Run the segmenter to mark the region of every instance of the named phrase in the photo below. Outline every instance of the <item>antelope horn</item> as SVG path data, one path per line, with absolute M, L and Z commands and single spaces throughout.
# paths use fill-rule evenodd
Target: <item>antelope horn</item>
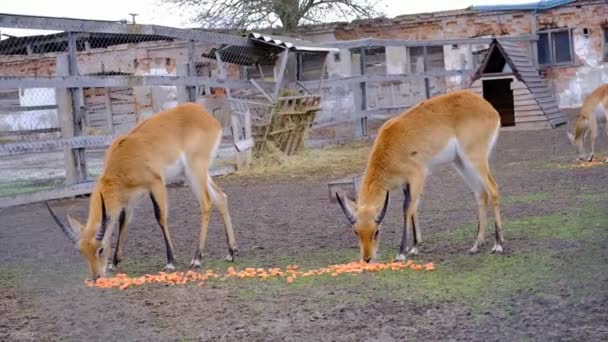
M 386 196 L 383 207 L 379 214 L 378 215 L 375 219 L 375 221 L 378 225 L 382 221 L 386 213 L 388 207 L 389 199 L 389 191 L 387 191 Z
M 107 226 L 107 217 L 105 203 L 103 196 L 100 191 L 100 193 L 102 216 L 101 224 L 98 232 L 96 236 L 96 240 L 100 241 L 104 238 Z
M 59 218 L 58 218 L 49 205 L 46 201 L 44 202 L 49 212 L 53 218 L 56 223 L 72 242 L 75 244 L 79 241 L 79 234 L 75 232 L 72 228 L 63 224 Z

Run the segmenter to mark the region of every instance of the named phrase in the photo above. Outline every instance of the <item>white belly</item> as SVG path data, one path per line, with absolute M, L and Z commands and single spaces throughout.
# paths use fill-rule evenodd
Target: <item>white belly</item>
M 599 103 L 594 110 L 593 113 L 594 118 L 599 122 L 605 122 L 607 119 L 606 114 L 607 116 L 606 108 L 600 103 Z
M 173 164 L 169 165 L 164 168 L 164 172 L 165 180 L 168 181 L 173 180 L 183 175 L 184 175 L 184 171 L 186 166 L 186 160 L 185 155 L 182 154 Z
M 439 165 L 452 162 L 454 161 L 457 155 L 459 148 L 459 144 L 457 138 L 451 138 L 442 150 L 429 162 L 428 167 L 432 168 Z

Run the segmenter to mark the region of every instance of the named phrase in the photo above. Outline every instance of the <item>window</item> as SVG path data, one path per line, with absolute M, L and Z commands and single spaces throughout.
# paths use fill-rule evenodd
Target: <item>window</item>
M 574 60 L 572 46 L 572 34 L 570 29 L 560 29 L 556 30 L 551 30 L 539 32 L 539 39 L 537 44 L 538 48 L 538 61 L 541 66 L 564 65 L 572 64 Z
M 428 62 L 427 67 L 429 71 L 445 70 L 443 46 L 426 46 Z M 410 72 L 413 73 L 420 73 L 424 72 L 424 47 L 410 47 L 409 50 Z
M 602 31 L 603 31 L 603 56 L 604 61 L 608 62 L 608 27 L 604 27 Z
M 299 52 L 297 60 L 298 60 L 297 79 L 301 81 L 319 80 L 322 75 L 326 76 L 323 69 L 325 60 L 325 55 L 309 53 L 305 53 Z

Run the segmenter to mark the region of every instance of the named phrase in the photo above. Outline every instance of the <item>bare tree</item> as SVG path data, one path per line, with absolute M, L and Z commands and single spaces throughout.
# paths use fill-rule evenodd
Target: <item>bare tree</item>
M 381 14 L 376 9 L 381 0 L 161 0 L 165 3 L 176 5 L 183 9 L 194 10 L 195 14 L 192 20 L 206 28 L 245 29 L 265 27 L 276 27 L 278 23 L 286 31 L 293 31 L 300 25 L 308 23 L 318 23 L 330 20 L 343 19 L 348 20 L 375 16 Z

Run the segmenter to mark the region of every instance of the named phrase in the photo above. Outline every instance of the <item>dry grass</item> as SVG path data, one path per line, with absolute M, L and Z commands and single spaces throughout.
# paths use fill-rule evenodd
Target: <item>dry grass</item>
M 362 173 L 364 169 L 371 146 L 371 142 L 356 142 L 319 149 L 306 149 L 293 156 L 287 156 L 271 146 L 264 151 L 259 151 L 250 168 L 238 171 L 235 175 L 238 177 L 248 177 L 266 179 L 288 179 L 292 177 L 317 179 L 331 177 L 339 177 L 354 173 Z

